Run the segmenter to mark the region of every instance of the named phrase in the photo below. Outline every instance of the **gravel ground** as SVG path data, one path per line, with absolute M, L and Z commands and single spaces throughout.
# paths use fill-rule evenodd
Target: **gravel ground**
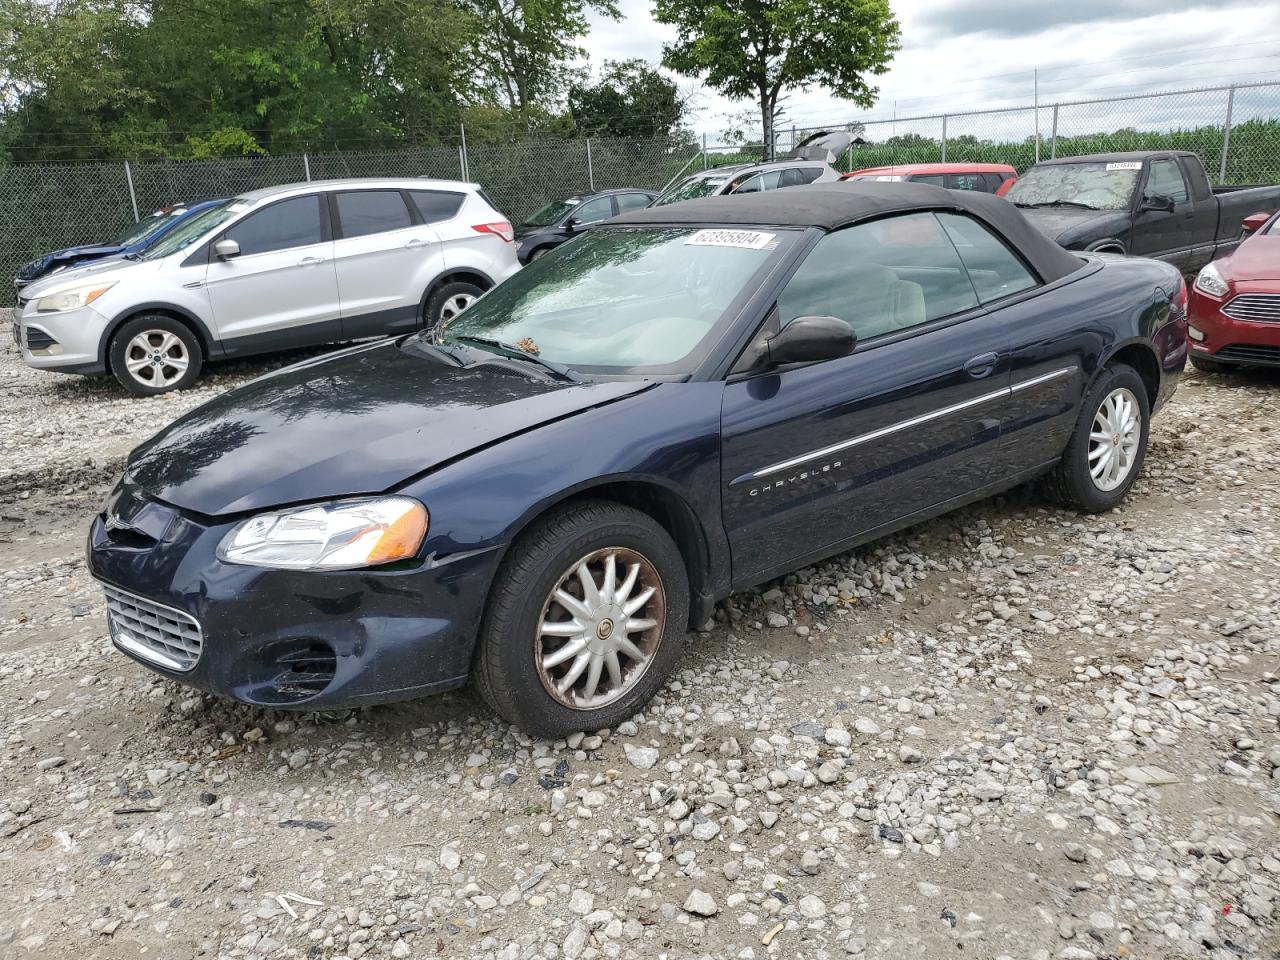
M 1092 518 L 1048 508 L 1023 489 L 730 599 L 710 630 L 692 635 L 683 668 L 648 710 L 616 729 L 551 742 L 531 740 L 496 719 L 470 691 L 412 704 L 343 713 L 285 715 L 219 702 L 158 678 L 109 649 L 100 595 L 84 571 L 83 533 L 131 446 L 213 393 L 294 357 L 220 367 L 193 392 L 151 400 L 124 399 L 112 383 L 34 374 L 6 347 L 0 358 L 0 483 L 7 492 L 0 517 L 0 956 L 124 958 L 683 957 L 1059 958 L 1280 957 L 1280 458 L 1272 431 L 1280 413 L 1280 374 L 1190 375 L 1155 426 L 1145 474 L 1123 510 Z

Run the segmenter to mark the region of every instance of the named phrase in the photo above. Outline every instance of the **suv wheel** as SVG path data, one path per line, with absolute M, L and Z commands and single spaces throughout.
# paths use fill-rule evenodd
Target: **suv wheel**
M 185 324 L 165 315 L 143 315 L 126 322 L 114 335 L 109 348 L 109 361 L 112 372 L 128 392 L 140 396 L 154 395 L 191 386 L 199 376 L 203 361 L 203 352 L 198 339 Z
M 430 330 L 449 324 L 485 292 L 480 287 L 466 282 L 456 281 L 445 284 L 434 292 L 427 300 L 424 308 L 423 325 L 425 329 Z

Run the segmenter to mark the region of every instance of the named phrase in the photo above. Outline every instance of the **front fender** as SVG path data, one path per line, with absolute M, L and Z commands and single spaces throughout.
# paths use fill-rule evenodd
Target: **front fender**
M 647 391 L 546 424 L 475 451 L 399 488 L 427 505 L 431 524 L 423 551 L 437 558 L 495 548 L 504 551 L 533 521 L 566 500 L 612 484 L 647 484 L 685 504 L 705 543 L 708 589 L 719 596 L 726 592 L 729 577 L 728 544 L 720 516 L 720 410 L 723 382 L 662 383 Z

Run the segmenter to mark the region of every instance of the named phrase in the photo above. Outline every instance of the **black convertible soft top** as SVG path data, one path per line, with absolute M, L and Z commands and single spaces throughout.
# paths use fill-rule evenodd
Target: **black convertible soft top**
M 740 195 L 715 196 L 633 211 L 610 220 L 609 224 L 717 225 L 817 227 L 828 231 L 885 215 L 920 210 L 955 210 L 976 217 L 1004 237 L 1032 266 L 1044 282 L 1052 282 L 1083 267 L 1083 261 L 1051 241 L 1028 222 L 1017 208 L 1002 198 L 975 191 L 956 191 L 928 185 L 905 182 L 843 181 Z

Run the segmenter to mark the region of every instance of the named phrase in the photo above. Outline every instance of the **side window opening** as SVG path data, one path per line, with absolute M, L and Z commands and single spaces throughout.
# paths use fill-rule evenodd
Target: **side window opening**
M 366 190 L 362 191 L 343 191 L 336 194 L 337 209 L 343 237 L 350 238 L 408 228 L 412 223 L 409 211 L 399 190 Z
M 1181 170 L 1176 161 L 1170 159 L 1152 160 L 1145 194 L 1149 197 L 1155 195 L 1162 195 L 1170 197 L 1177 203 L 1185 203 L 1188 199 L 1186 184 Z
M 978 299 L 954 245 L 932 213 L 922 211 L 853 225 L 823 237 L 789 281 L 778 300 L 779 323 L 784 326 L 801 315 L 832 315 L 848 322 L 861 341 L 906 329 L 976 308 Z
M 1035 286 L 1039 282 L 1021 259 L 998 237 L 984 225 L 967 215 L 949 212 L 938 212 L 936 216 L 953 243 L 968 273 L 980 301 L 985 304 Z
M 240 245 L 241 256 L 245 256 L 320 243 L 323 239 L 321 223 L 320 197 L 314 194 L 283 200 L 272 204 L 250 215 L 227 230 L 224 236 Z

